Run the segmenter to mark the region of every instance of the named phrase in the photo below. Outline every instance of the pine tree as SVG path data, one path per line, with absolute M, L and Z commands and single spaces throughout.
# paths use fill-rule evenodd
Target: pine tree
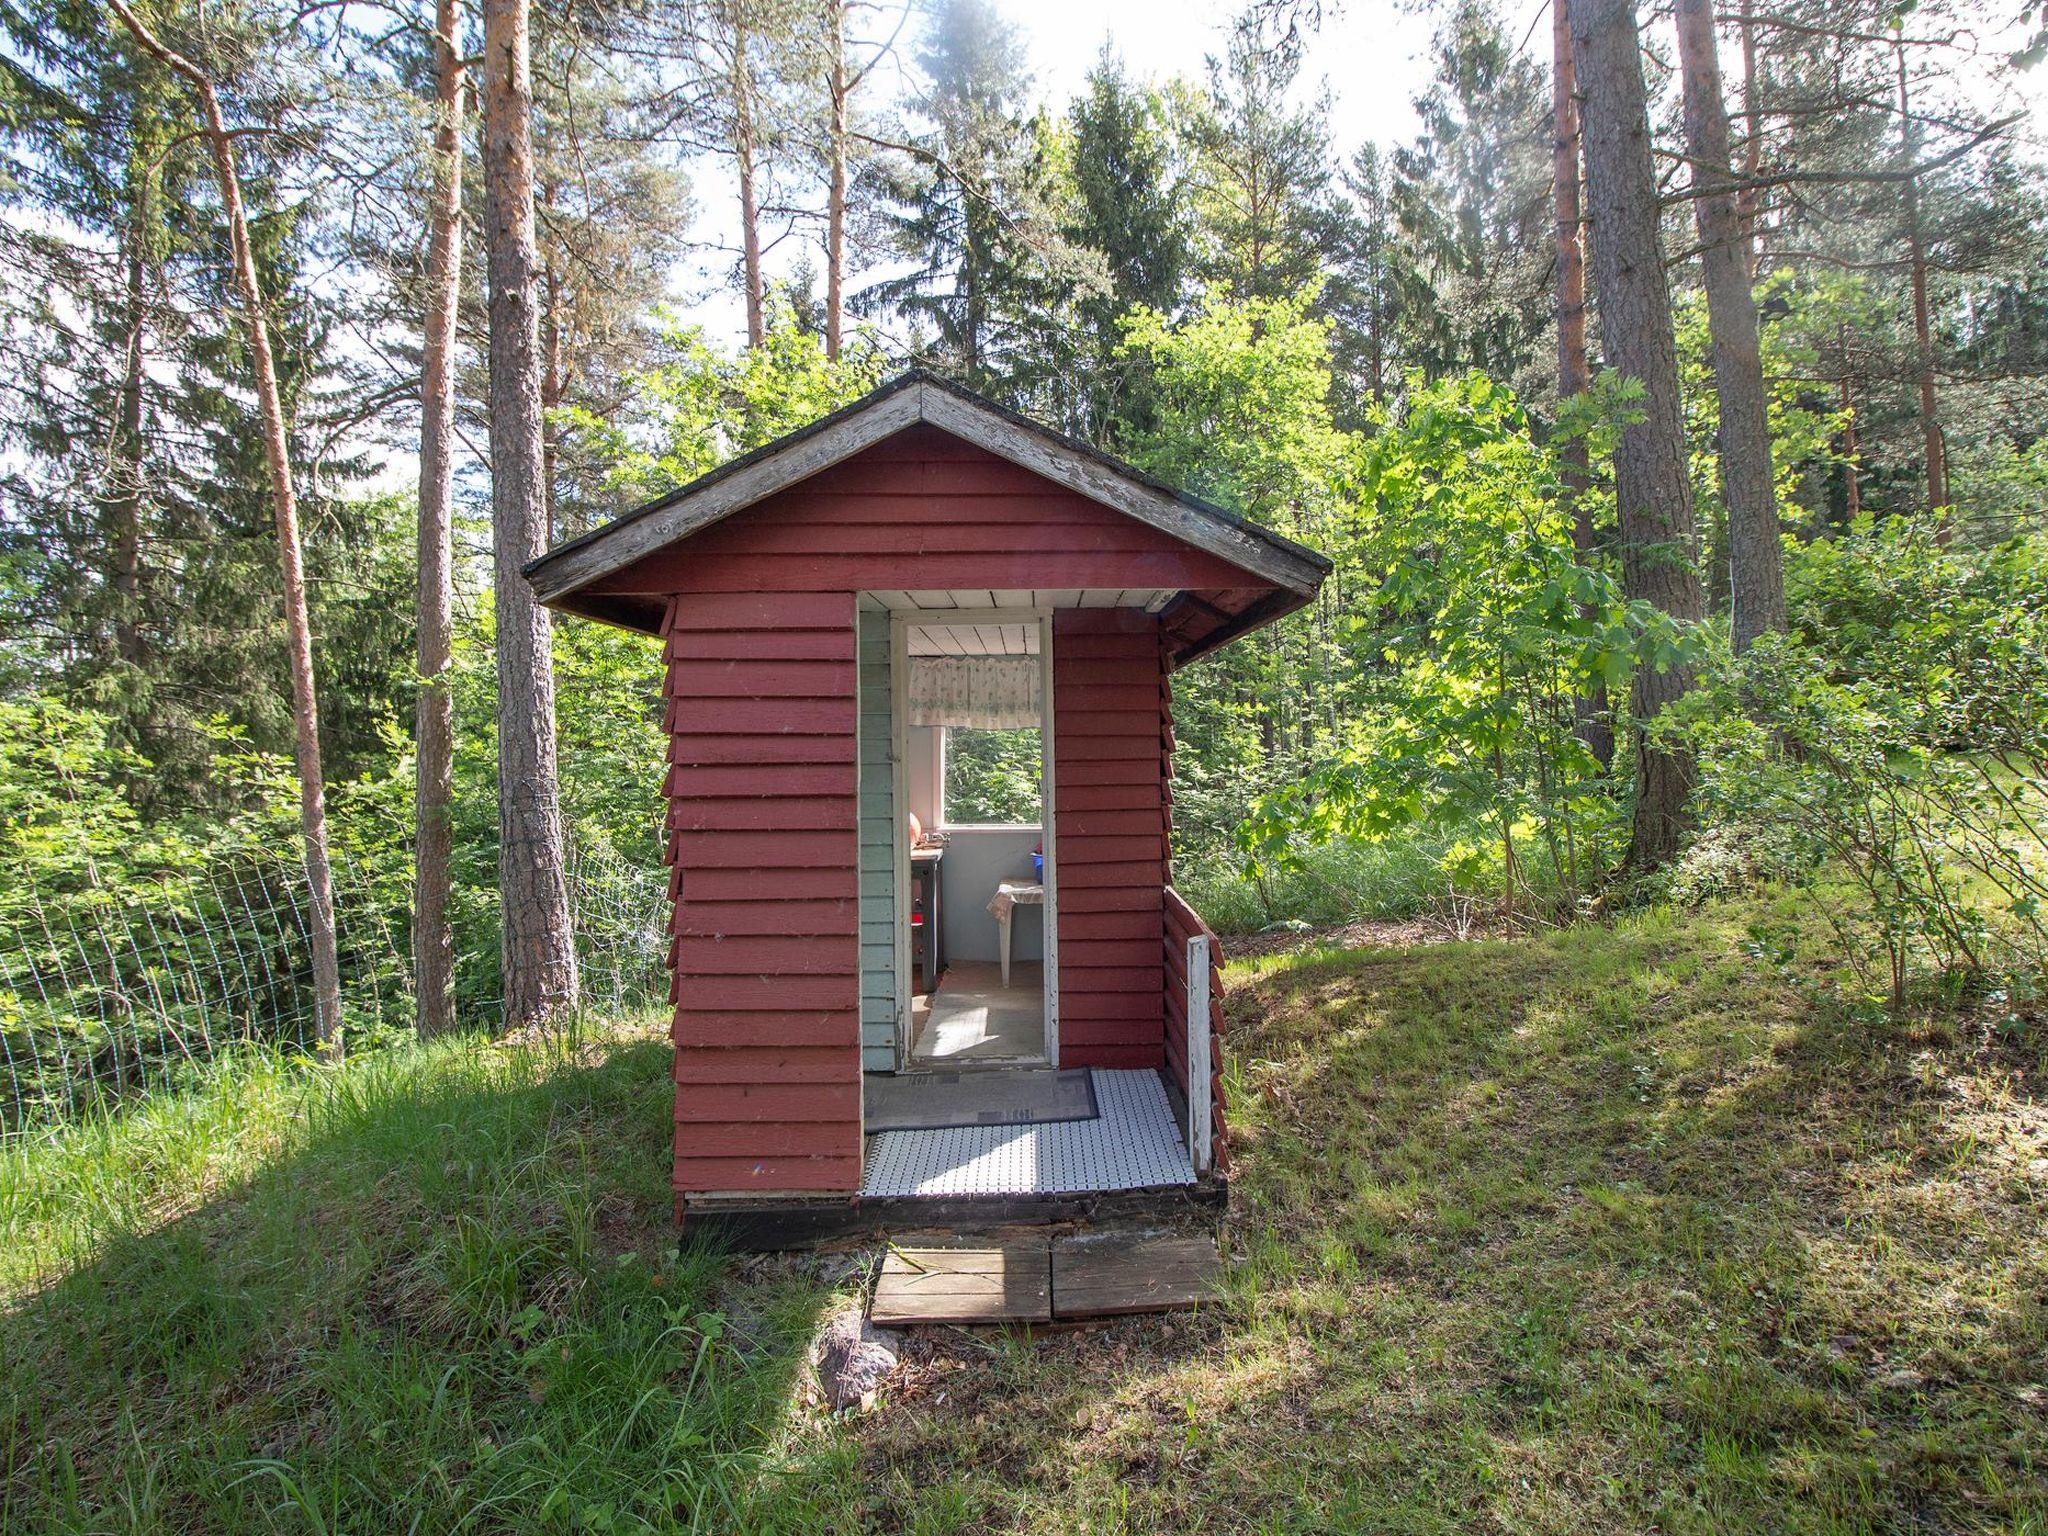
M 556 771 L 551 619 L 522 575 L 522 567 L 543 551 L 547 533 L 532 136 L 528 0 L 485 0 L 483 57 L 484 151 L 490 314 L 490 402 L 498 707 L 501 939 L 507 1029 L 558 1024 L 577 1005 L 577 971 L 566 884 L 565 839 Z
M 990 0 L 946 0 L 931 25 L 917 61 L 927 80 L 911 104 L 930 127 L 902 146 L 884 218 L 896 250 L 913 270 L 871 285 L 858 296 L 857 306 L 870 312 L 892 308 L 916 324 L 929 326 L 931 338 L 917 349 L 923 360 L 956 374 L 971 387 L 1021 401 L 1044 362 L 1037 352 L 1060 328 L 1047 328 L 1047 311 L 1100 279 L 1061 237 L 1050 215 L 1044 122 L 1025 116 L 1029 80 L 1021 37 Z
M 1476 367 L 1512 384 L 1526 400 L 1545 396 L 1551 376 L 1540 342 L 1552 318 L 1546 294 L 1550 176 L 1548 95 L 1540 70 L 1514 47 L 1499 17 L 1484 0 L 1461 0 L 1447 15 L 1434 43 L 1438 65 L 1431 88 L 1415 102 L 1424 124 L 1421 136 L 1392 155 L 1389 195 L 1399 232 L 1404 355 L 1428 380 Z
M 1191 172 L 1201 275 L 1207 284 L 1240 299 L 1277 299 L 1304 292 L 1322 276 L 1325 253 L 1342 235 L 1346 209 L 1333 190 L 1326 95 L 1302 107 L 1292 100 L 1301 65 L 1301 39 L 1272 7 L 1254 6 L 1236 19 L 1223 58 L 1210 58 L 1207 98 L 1190 127 L 1196 149 Z
M 140 46 L 189 85 L 200 103 L 203 139 L 209 151 L 230 236 L 235 277 L 249 348 L 254 389 L 261 415 L 263 451 L 268 468 L 283 588 L 302 832 L 309 892 L 309 919 L 318 1041 L 330 1056 L 342 1050 L 341 996 L 311 633 L 297 505 L 284 407 L 269 335 L 264 294 L 250 238 L 234 145 L 215 78 L 208 68 L 167 45 L 120 0 L 108 2 Z
M 1108 278 L 1107 287 L 1080 300 L 1077 308 L 1079 367 L 1084 381 L 1077 431 L 1102 442 L 1141 429 L 1142 387 L 1119 357 L 1122 317 L 1139 307 L 1171 314 L 1180 307 L 1191 262 L 1189 217 L 1172 132 L 1159 94 L 1130 82 L 1118 58 L 1105 49 L 1067 113 L 1068 163 L 1073 185 L 1072 211 L 1064 221 L 1064 234 L 1074 246 L 1100 254 Z
M 1677 0 L 1677 17 L 1687 146 L 1691 162 L 1695 218 L 1700 237 L 1716 390 L 1719 471 L 1729 530 L 1733 644 L 1739 652 L 1761 635 L 1785 628 L 1785 607 L 1772 453 L 1756 305 L 1751 286 L 1752 263 L 1730 167 L 1729 131 L 1710 0 Z
M 1704 617 L 1704 597 L 1697 569 L 1692 494 L 1688 476 L 1669 291 L 1659 239 L 1659 207 L 1633 0 L 1569 0 L 1573 53 L 1582 100 L 1582 127 L 1596 298 L 1606 364 L 1642 387 L 1641 414 L 1618 433 L 1614 469 L 1624 586 L 1630 600 L 1648 602 L 1683 624 Z M 1629 859 L 1638 870 L 1654 869 L 1672 859 L 1690 822 L 1695 767 L 1689 755 L 1658 742 L 1647 730 L 1666 706 L 1688 691 L 1694 678 L 1688 665 L 1638 666 L 1633 684 L 1636 733 L 1635 800 Z

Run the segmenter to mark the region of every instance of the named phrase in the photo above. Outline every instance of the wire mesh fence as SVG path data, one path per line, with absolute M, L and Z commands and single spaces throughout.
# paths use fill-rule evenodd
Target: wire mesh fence
M 316 1039 L 308 890 L 304 867 L 293 849 L 241 848 L 204 863 L 127 877 L 113 890 L 89 876 L 60 893 L 0 885 L 0 1136 L 76 1115 L 88 1107 L 187 1082 L 225 1047 L 247 1042 L 311 1051 Z M 648 1005 L 666 996 L 665 877 L 660 867 L 644 868 L 607 850 L 575 849 L 567 870 L 585 1006 L 616 1013 Z M 372 1046 L 411 1033 L 414 1021 L 405 873 L 362 868 L 337 851 L 334 882 L 346 1039 Z M 464 1022 L 484 1027 L 497 1023 L 495 1002 L 471 999 Z

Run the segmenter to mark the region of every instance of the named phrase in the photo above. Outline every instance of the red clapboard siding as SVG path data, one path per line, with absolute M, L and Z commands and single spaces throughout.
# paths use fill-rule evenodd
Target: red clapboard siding
M 1166 842 L 1165 778 L 1158 710 L 1163 652 L 1157 619 L 1131 610 L 1065 610 L 1055 614 L 1052 663 L 1062 1065 L 1153 1068 L 1165 1064 L 1162 946 Z
M 727 1010 L 702 1011 L 685 1004 L 676 1010 L 671 1029 L 672 1038 L 679 1047 L 731 1048 L 735 1042 L 800 1046 L 836 1046 L 844 1040 L 845 1022 L 839 1010 L 755 1010 L 738 1016 Z
M 671 803 L 666 822 L 672 831 L 724 831 L 741 830 L 784 831 L 795 829 L 828 831 L 844 827 L 855 803 L 850 795 L 835 797 L 678 797 Z
M 854 721 L 854 602 L 851 592 L 754 592 L 676 598 L 671 602 L 665 691 L 671 732 L 667 853 L 676 903 L 671 922 L 675 1111 L 674 1186 L 683 1193 L 856 1190 L 860 1165 Z
M 800 764 L 839 763 L 843 743 L 836 735 L 818 736 L 772 733 L 755 734 L 733 733 L 718 735 L 701 734 L 694 715 L 678 729 L 672 728 L 667 761 L 680 767 L 737 766 L 749 767 Z M 707 711 L 706 719 L 715 719 L 718 710 Z
M 765 1121 L 776 1123 L 844 1123 L 858 1120 L 861 1087 L 858 1077 L 846 1083 L 781 1082 L 733 1084 L 697 1081 L 694 1076 L 683 1083 L 678 1102 L 678 1122 L 737 1124 Z
M 772 631 L 719 629 L 671 633 L 666 643 L 664 661 L 680 658 L 712 660 L 751 660 L 838 661 L 845 656 L 844 637 L 834 630 L 792 630 Z
M 750 1191 L 766 1195 L 789 1192 L 834 1193 L 858 1190 L 860 1179 L 860 1160 L 857 1154 L 843 1157 L 789 1157 L 731 1158 L 689 1157 L 677 1155 L 674 1186 L 681 1195 L 712 1191 L 731 1193 Z
M 744 935 L 776 936 L 794 934 L 817 936 L 854 934 L 858 919 L 857 903 L 851 899 L 736 902 L 722 903 L 706 899 L 693 901 L 674 919 L 673 930 L 680 937 L 730 937 Z
M 680 634 L 698 630 L 729 631 L 755 629 L 779 631 L 794 629 L 839 630 L 848 607 L 845 594 L 834 591 L 795 592 L 764 587 L 751 593 L 679 596 L 669 620 L 671 630 Z M 851 644 L 844 656 L 851 657 Z
M 850 764 L 825 763 L 671 768 L 666 781 L 666 794 L 676 798 L 747 796 L 761 797 L 852 796 L 856 789 L 856 772 Z
M 675 1183 L 680 1194 L 857 1191 L 860 1177 L 855 595 L 864 590 L 1154 588 L 1261 595 L 1255 575 L 928 426 L 916 426 L 608 577 L 593 589 L 665 599 L 666 729 L 676 1096 Z M 1166 1064 L 1163 890 L 1167 871 L 1169 735 L 1160 728 L 1165 646 L 1159 619 L 1130 610 L 1067 610 L 1056 617 L 1053 659 L 1063 1058 L 1071 1064 L 1134 1068 Z
M 676 976 L 671 984 L 675 1002 L 699 1009 L 720 1009 L 742 1014 L 746 1012 L 825 1009 L 853 1011 L 856 1001 L 857 978 L 851 973 L 857 959 L 856 947 L 849 941 L 816 941 L 817 945 L 838 944 L 848 974 L 815 975 L 768 973 L 737 975 L 701 972 Z M 743 1020 L 735 1020 L 735 1029 L 743 1027 Z
M 689 897 L 692 901 L 745 903 L 758 902 L 791 902 L 820 899 L 851 900 L 856 894 L 857 875 L 851 867 L 820 868 L 798 866 L 787 868 L 757 870 L 696 867 L 683 872 L 689 884 Z
M 836 622 L 818 600 L 830 595 L 880 589 L 1192 588 L 1213 591 L 1260 590 L 1256 576 L 1147 524 L 1070 491 L 931 427 L 920 426 L 829 468 L 595 584 L 593 590 L 679 596 L 671 624 L 678 654 L 733 657 L 737 648 L 711 650 L 703 635 L 740 630 L 831 629 Z M 818 606 L 781 609 L 767 601 L 775 594 L 808 595 Z M 1123 654 L 1113 650 L 1084 659 L 1120 663 Z M 800 659 L 763 651 L 762 659 Z
M 839 1128 L 827 1124 L 755 1125 L 736 1126 L 683 1123 L 675 1128 L 674 1147 L 678 1158 L 767 1157 L 842 1157 Z
M 779 1042 L 750 1047 L 738 1046 L 693 1052 L 690 1059 L 691 1078 L 696 1083 L 742 1084 L 773 1083 L 779 1084 L 836 1083 L 843 1079 L 845 1067 L 843 1053 L 836 1049 L 789 1046 Z
M 774 560 L 774 577 L 795 584 L 828 585 L 850 591 L 877 589 L 906 578 L 906 561 L 916 560 L 915 577 L 932 588 L 1026 589 L 1056 579 L 1071 587 L 1116 588 L 1211 588 L 1244 578 L 1242 572 L 1216 557 L 1182 546 L 1161 533 L 1160 540 L 1175 547 L 1157 552 L 991 553 L 920 555 L 913 549 L 839 555 L 785 555 Z M 763 581 L 763 562 L 752 555 L 701 556 L 687 543 L 650 555 L 621 571 L 594 581 L 583 590 L 594 593 L 680 592 L 686 594 L 742 595 L 758 588 Z M 734 522 L 754 516 L 752 509 L 734 515 Z M 1122 516 L 1105 508 L 1104 517 Z
M 788 697 L 794 699 L 834 699 L 851 692 L 853 667 L 850 662 L 822 660 L 771 661 L 748 658 L 711 659 L 686 657 L 689 666 L 671 671 L 669 693 L 678 698 L 746 697 Z

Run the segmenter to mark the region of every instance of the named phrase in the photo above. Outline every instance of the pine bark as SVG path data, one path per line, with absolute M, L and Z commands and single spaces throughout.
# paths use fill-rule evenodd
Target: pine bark
M 124 357 L 104 502 L 115 598 L 114 626 L 116 655 L 127 665 L 139 665 L 143 658 L 141 619 L 141 472 L 145 373 L 145 269 L 143 245 L 147 205 L 144 189 L 130 188 L 137 199 L 126 237 L 124 256 Z
M 1902 208 L 1906 237 L 1913 316 L 1919 417 L 1923 438 L 1927 507 L 1931 512 L 1950 505 L 1944 437 L 1939 417 L 1927 265 L 1921 217 L 1919 181 L 1916 169 L 1919 137 L 1911 106 L 1907 61 L 1903 44 L 1895 44 L 1897 96 L 1901 125 L 1902 169 Z M 1936 530 L 1937 541 L 1947 543 L 1951 532 L 1946 520 Z
M 1580 138 L 1576 76 L 1565 4 L 1553 5 L 1553 155 L 1557 313 L 1558 393 L 1561 402 L 1584 393 L 1591 383 L 1587 356 L 1584 251 L 1580 194 Z M 1561 447 L 1562 478 L 1573 516 L 1573 544 L 1578 561 L 1586 565 L 1597 557 L 1598 542 L 1592 514 L 1589 456 L 1585 439 L 1576 436 Z M 1587 694 L 1575 700 L 1575 732 L 1604 773 L 1611 768 L 1614 744 L 1605 685 L 1595 680 Z
M 759 225 L 759 198 L 756 184 L 758 148 L 751 65 L 751 33 L 744 21 L 736 18 L 733 33 L 732 81 L 733 141 L 738 176 L 742 230 L 743 279 L 749 343 L 757 348 L 765 342 L 765 293 Z
M 279 547 L 293 703 L 296 766 L 308 887 L 317 1039 L 323 1055 L 338 1056 L 342 1048 L 342 1021 L 332 879 L 326 825 L 311 635 L 297 511 L 284 413 L 269 337 L 262 290 L 253 255 L 233 145 L 213 79 L 202 67 L 164 45 L 122 0 L 108 3 L 139 44 L 192 86 L 202 108 L 203 130 L 230 233 L 236 285 L 244 313 Z
M 423 357 L 416 609 L 419 686 L 416 707 L 416 827 L 413 942 L 418 1032 L 424 1039 L 454 1029 L 454 939 L 450 916 L 453 780 L 453 707 L 448 673 L 452 663 L 453 593 L 452 519 L 456 386 L 455 358 L 461 261 L 462 140 L 465 72 L 458 45 L 458 0 L 436 0 L 436 101 Z
M 1738 16 L 1738 33 L 1744 68 L 1741 101 L 1745 135 L 1742 168 L 1743 178 L 1737 201 L 1744 256 L 1749 265 L 1749 274 L 1753 282 L 1758 264 L 1758 216 L 1763 143 L 1758 95 L 1758 62 L 1754 0 L 1741 0 Z
M 829 61 L 828 74 L 829 115 L 827 241 L 827 280 L 825 326 L 825 345 L 828 358 L 836 360 L 841 352 L 844 298 L 846 209 L 848 188 L 849 84 L 845 62 L 845 0 L 827 0 Z
M 1844 472 L 1844 509 L 1847 522 L 1853 525 L 1862 512 L 1860 478 L 1860 447 L 1856 423 L 1847 326 L 1838 329 L 1838 342 L 1841 358 L 1841 373 L 1838 386 L 1839 408 L 1842 416 L 1841 455 Z
M 1730 162 L 1730 138 L 1710 0 L 1677 0 L 1676 10 L 1686 141 L 1692 168 L 1692 197 L 1699 236 L 1718 409 L 1719 474 L 1728 527 L 1733 646 L 1739 654 L 1763 634 L 1782 631 L 1786 625 L 1779 523 L 1776 509 L 1767 404 L 1749 256 Z
M 500 824 L 499 875 L 506 1028 L 550 1026 L 574 1010 L 577 988 L 557 776 L 550 615 L 536 600 L 521 568 L 541 552 L 546 533 L 531 122 L 532 103 L 527 0 L 484 0 L 483 107 L 490 343 L 489 384 L 493 502 Z
M 1632 0 L 1569 0 L 1569 16 L 1581 101 L 1581 125 L 1591 229 L 1592 270 L 1606 363 L 1644 387 L 1639 419 L 1621 428 L 1614 458 L 1624 591 L 1687 624 L 1703 617 L 1704 598 L 1697 568 L 1696 531 L 1686 460 L 1675 348 L 1664 262 L 1658 239 L 1659 204 L 1641 69 L 1639 36 Z M 1641 666 L 1633 681 L 1636 787 L 1629 864 L 1640 871 L 1668 862 L 1689 826 L 1695 767 L 1690 755 L 1653 743 L 1646 728 L 1695 681 L 1690 668 Z

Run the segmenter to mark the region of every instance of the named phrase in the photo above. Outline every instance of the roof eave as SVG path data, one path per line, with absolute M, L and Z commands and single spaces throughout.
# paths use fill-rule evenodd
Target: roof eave
M 590 584 L 920 422 L 925 422 L 1220 557 L 1304 601 L 1316 591 L 1332 563 L 1318 553 L 1167 485 L 1097 450 L 922 371 L 913 370 L 817 421 L 532 560 L 522 570 L 543 603 L 573 609 L 572 598 Z

